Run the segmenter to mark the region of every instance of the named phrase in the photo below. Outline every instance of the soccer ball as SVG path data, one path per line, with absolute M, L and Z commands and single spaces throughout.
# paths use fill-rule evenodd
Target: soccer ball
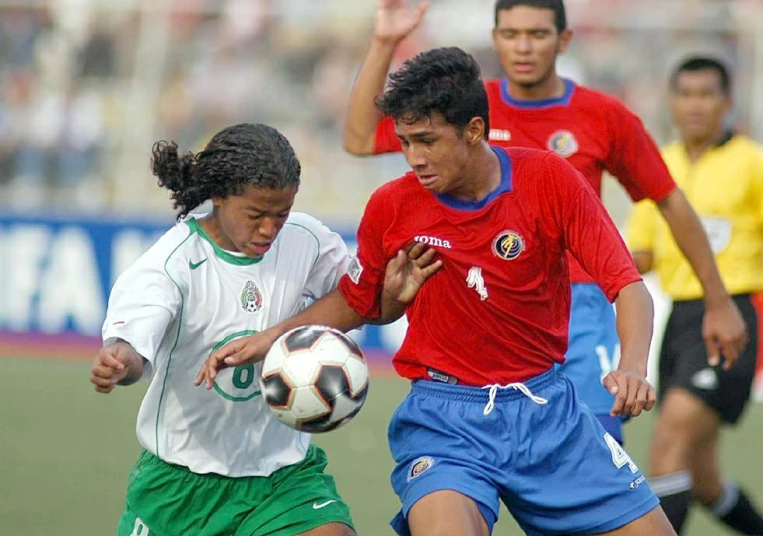
M 268 352 L 263 363 L 261 376 L 262 394 L 273 415 L 284 424 L 298 430 L 311 433 L 321 433 L 333 430 L 350 421 L 360 410 L 367 395 L 369 379 L 367 362 L 359 347 L 350 337 L 335 329 L 323 326 L 312 325 L 296 328 L 279 337 Z

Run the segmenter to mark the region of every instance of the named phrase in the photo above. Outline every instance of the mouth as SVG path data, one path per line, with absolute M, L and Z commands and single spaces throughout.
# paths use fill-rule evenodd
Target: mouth
M 534 68 L 534 64 L 529 62 L 515 62 L 513 65 L 514 70 L 519 73 L 527 73 L 532 72 Z
M 439 176 L 435 174 L 430 175 L 417 175 L 419 181 L 421 185 L 425 188 L 430 188 L 436 183 L 439 178 Z
M 249 245 L 250 249 L 255 253 L 255 256 L 260 256 L 267 252 L 272 246 L 272 242 L 263 242 L 259 243 L 251 242 Z

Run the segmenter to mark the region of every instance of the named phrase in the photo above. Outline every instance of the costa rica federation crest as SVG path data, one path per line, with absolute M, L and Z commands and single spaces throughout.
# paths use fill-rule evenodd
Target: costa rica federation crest
M 514 231 L 506 230 L 498 234 L 493 241 L 492 245 L 493 253 L 498 257 L 505 260 L 514 260 L 524 251 L 525 245 L 524 241 L 520 234 Z
M 569 130 L 558 130 L 551 135 L 547 144 L 547 148 L 561 156 L 566 158 L 571 156 L 577 152 L 579 148 L 579 145 L 574 135 Z

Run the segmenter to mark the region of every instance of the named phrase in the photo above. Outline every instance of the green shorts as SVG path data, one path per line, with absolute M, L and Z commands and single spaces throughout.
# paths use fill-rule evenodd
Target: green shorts
M 214 474 L 197 475 L 185 467 L 166 463 L 147 451 L 143 451 L 129 476 L 126 506 L 119 523 L 118 536 L 292 536 L 329 523 L 341 523 L 353 527 L 348 507 L 338 494 L 332 477 L 324 472 L 327 462 L 325 451 L 311 444 L 303 462 L 280 469 L 268 477 L 250 477 L 232 478 Z

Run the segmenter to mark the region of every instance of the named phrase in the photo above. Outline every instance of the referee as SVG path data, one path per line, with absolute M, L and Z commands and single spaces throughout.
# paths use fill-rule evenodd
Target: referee
M 709 239 L 722 278 L 744 318 L 750 338 L 746 348 L 732 368 L 709 362 L 703 335 L 703 302 L 702 289 L 687 260 L 683 257 L 652 201 L 641 202 L 635 206 L 628 227 L 628 242 L 641 273 L 654 269 L 659 276 L 663 290 L 674 300 L 664 336 L 659 365 L 659 414 L 651 448 L 651 485 L 675 529 L 679 535 L 691 501 L 698 501 L 723 523 L 741 534 L 763 535 L 763 519 L 746 494 L 734 481 L 724 481 L 720 473 L 718 450 L 721 424 L 737 424 L 749 400 L 755 372 L 758 342 L 756 313 L 750 299 L 750 294 L 763 290 L 763 148 L 748 137 L 726 130 L 724 120 L 731 107 L 729 73 L 723 64 L 711 58 L 696 57 L 683 62 L 671 76 L 671 107 L 681 140 L 664 147 L 663 156 L 672 175 L 700 217 Z

